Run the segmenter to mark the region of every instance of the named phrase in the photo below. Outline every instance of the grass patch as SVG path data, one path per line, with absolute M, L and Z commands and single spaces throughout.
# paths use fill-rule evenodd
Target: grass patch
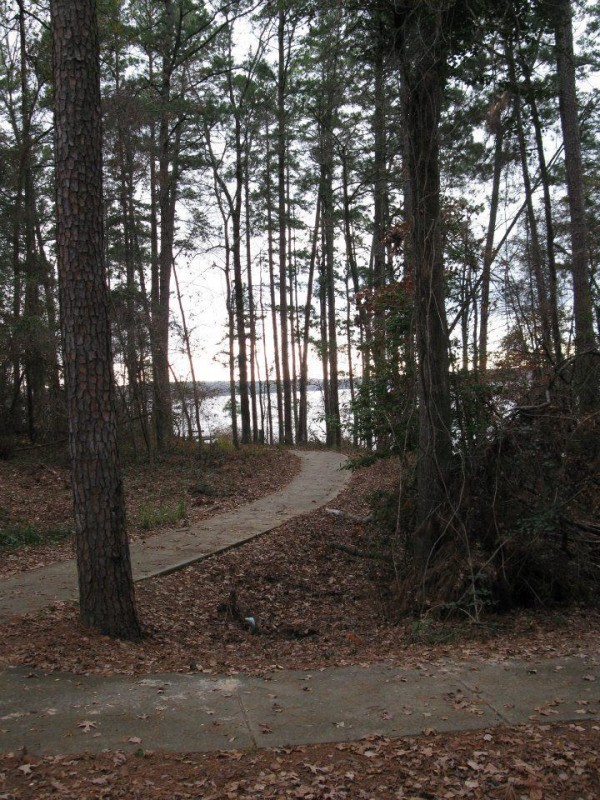
M 0 550 L 15 549 L 32 545 L 63 541 L 73 535 L 73 530 L 65 527 L 57 527 L 42 531 L 33 525 L 8 524 L 0 528 Z
M 139 527 L 143 530 L 151 530 L 158 527 L 170 525 L 174 525 L 186 516 L 187 512 L 185 499 L 182 498 L 175 507 L 166 505 L 155 508 L 145 505 L 141 505 L 138 515 L 138 521 Z

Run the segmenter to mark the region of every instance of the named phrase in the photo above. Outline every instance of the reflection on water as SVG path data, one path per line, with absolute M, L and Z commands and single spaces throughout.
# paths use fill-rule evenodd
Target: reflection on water
M 202 398 L 200 409 L 200 422 L 203 436 L 212 438 L 222 435 L 231 436 L 231 415 L 229 394 L 217 394 Z M 310 387 L 308 393 L 308 427 L 309 441 L 325 442 L 325 427 L 323 393 L 321 387 Z M 187 401 L 187 413 L 183 413 L 181 401 L 175 398 L 173 406 L 174 424 L 176 434 L 188 438 L 191 429 L 195 437 L 197 434 L 193 401 Z M 348 436 L 351 429 L 350 394 L 349 389 L 340 389 L 340 407 L 342 422 L 343 435 Z M 259 428 L 265 431 L 265 439 L 269 440 L 268 403 L 267 393 L 263 392 L 260 403 L 257 396 L 257 412 L 259 423 Z M 277 400 L 275 391 L 271 391 L 270 398 L 274 429 L 274 440 L 277 441 Z M 238 425 L 241 429 L 239 414 L 239 397 L 235 397 L 238 404 Z

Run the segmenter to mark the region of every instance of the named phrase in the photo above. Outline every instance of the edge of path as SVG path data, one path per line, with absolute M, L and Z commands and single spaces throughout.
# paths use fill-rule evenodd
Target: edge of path
M 599 658 L 590 655 L 543 660 L 535 663 L 506 660 L 491 663 L 449 662 L 444 665 L 422 665 L 422 669 L 404 669 L 389 663 L 301 671 L 281 670 L 266 679 L 241 675 L 215 676 L 176 673 L 141 676 L 88 676 L 53 673 L 41 676 L 22 666 L 0 673 L 0 753 L 24 748 L 36 755 L 147 749 L 180 752 L 203 752 L 296 746 L 357 740 L 374 735 L 394 737 L 486 728 L 534 722 L 599 720 L 600 714 L 597 685 L 600 678 Z
M 184 528 L 172 529 L 131 544 L 131 557 L 134 580 L 139 581 L 173 572 L 218 553 L 228 550 L 275 529 L 292 518 L 308 513 L 323 506 L 335 497 L 350 479 L 350 471 L 341 469 L 347 459 L 341 453 L 327 450 L 291 450 L 302 459 L 302 470 L 284 488 L 231 511 L 203 520 Z M 77 599 L 77 579 L 75 562 L 71 559 L 22 573 L 0 580 L 0 621 L 26 613 L 38 611 L 54 603 Z
M 285 487 L 226 513 L 215 516 L 187 527 L 154 536 L 144 542 L 136 542 L 131 544 L 132 564 L 135 582 L 173 573 L 199 561 L 240 546 L 257 537 L 270 532 L 292 519 L 320 508 L 336 497 L 349 481 L 351 473 L 343 467 L 348 459 L 339 452 L 324 450 L 290 450 L 291 453 L 301 458 L 303 462 L 301 470 Z M 185 554 L 184 558 L 167 566 L 149 567 L 148 552 L 155 541 L 164 556 L 165 548 L 161 541 L 162 536 L 172 542 L 172 547 Z M 202 541 L 196 540 L 199 534 Z M 206 529 L 211 529 L 209 536 Z

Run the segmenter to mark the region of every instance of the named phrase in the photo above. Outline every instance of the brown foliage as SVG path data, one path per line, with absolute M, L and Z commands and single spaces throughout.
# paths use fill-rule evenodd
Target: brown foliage
M 395 606 L 399 611 L 434 609 L 446 614 L 457 609 L 478 619 L 484 606 L 502 610 L 517 606 L 542 606 L 575 601 L 594 601 L 598 596 L 600 581 L 597 564 L 600 553 L 600 527 L 596 522 L 598 515 L 598 481 L 600 474 L 600 423 L 595 415 L 583 416 L 576 414 L 570 393 L 553 388 L 552 395 L 534 390 L 509 412 L 489 417 L 480 434 L 469 441 L 456 461 L 443 509 L 428 521 L 429 530 L 405 528 L 403 543 L 406 556 L 395 575 Z M 421 536 L 429 544 L 425 561 L 411 557 Z M 400 518 L 409 518 L 413 500 L 409 490 L 402 499 Z

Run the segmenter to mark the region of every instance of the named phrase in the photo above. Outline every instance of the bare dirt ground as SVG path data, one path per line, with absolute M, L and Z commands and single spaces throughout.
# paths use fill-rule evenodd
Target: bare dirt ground
M 389 660 L 404 667 L 443 661 L 505 657 L 532 659 L 600 651 L 600 614 L 594 609 L 540 610 L 486 618 L 482 624 L 456 620 L 441 622 L 426 618 L 394 621 L 386 589 L 389 582 L 378 561 L 351 555 L 347 547 L 368 550 L 373 546 L 367 525 L 318 511 L 299 518 L 243 546 L 167 576 L 137 585 L 137 598 L 146 637 L 140 644 L 116 643 L 80 627 L 75 607 L 67 605 L 5 624 L 0 631 L 0 663 L 25 664 L 34 669 L 106 674 L 190 671 L 266 674 L 279 667 L 308 668 Z M 600 797 L 599 726 L 590 721 L 575 725 L 546 724 L 542 724 L 399 740 L 377 739 L 350 744 L 205 755 L 139 753 L 39 759 L 21 753 L 0 759 L 0 800 L 16 798 L 203 798 L 302 798 L 320 800 L 339 798 L 500 798 L 504 800 Z M 354 473 L 351 483 L 331 506 L 358 515 L 367 514 L 373 491 L 394 485 L 396 472 L 393 462 L 384 461 Z M 233 589 L 239 612 L 256 617 L 259 631 L 253 635 L 230 613 Z

